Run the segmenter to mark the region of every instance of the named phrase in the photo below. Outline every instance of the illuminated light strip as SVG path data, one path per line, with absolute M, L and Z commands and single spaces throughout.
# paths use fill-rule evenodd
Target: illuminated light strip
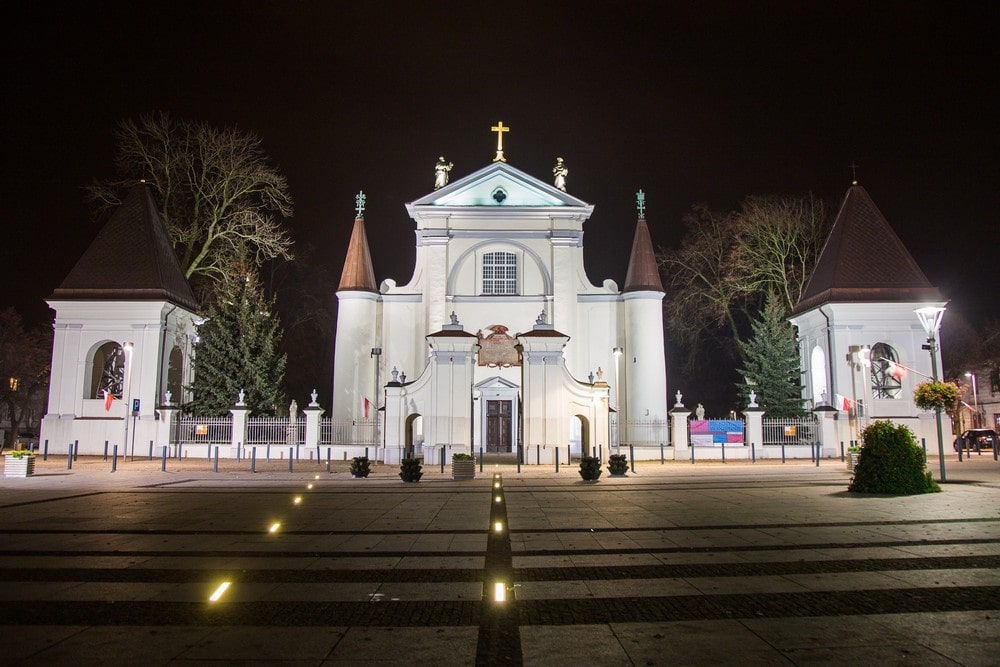
M 494 531 L 497 533 L 501 533 L 503 530 L 503 526 L 502 522 L 498 521 L 494 523 Z
M 496 582 L 494 585 L 494 602 L 506 602 L 506 586 L 504 582 Z
M 230 586 L 232 582 L 226 581 L 222 582 L 212 594 L 209 599 L 210 602 L 214 602 L 218 601 Z
M 276 522 L 275 523 L 271 525 L 268 532 L 272 533 L 276 533 L 279 529 L 281 525 L 280 523 Z
M 293 499 L 293 503 L 296 505 L 300 504 L 302 499 L 301 497 L 296 497 Z

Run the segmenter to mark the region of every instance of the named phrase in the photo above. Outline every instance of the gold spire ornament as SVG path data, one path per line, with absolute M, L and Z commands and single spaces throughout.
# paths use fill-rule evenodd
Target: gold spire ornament
M 497 151 L 495 157 L 493 158 L 493 162 L 501 161 L 502 162 L 507 162 L 503 152 L 503 144 L 502 140 L 504 132 L 509 132 L 510 128 L 503 125 L 502 121 L 499 121 L 495 126 L 491 127 L 491 132 L 497 132 L 498 136 L 497 139 Z

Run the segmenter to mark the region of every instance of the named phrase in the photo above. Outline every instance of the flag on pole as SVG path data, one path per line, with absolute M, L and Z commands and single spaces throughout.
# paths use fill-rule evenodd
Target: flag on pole
M 370 401 L 367 397 L 363 397 L 363 419 L 370 419 L 370 412 L 372 405 Z
M 888 361 L 886 371 L 898 381 L 902 381 L 907 375 L 906 368 L 892 361 Z
M 834 406 L 839 410 L 846 411 L 850 411 L 852 404 L 851 400 L 844 396 L 836 393 L 835 398 L 835 402 Z
M 106 412 L 110 411 L 114 398 L 114 394 L 106 390 L 102 390 L 104 397 L 104 405 Z

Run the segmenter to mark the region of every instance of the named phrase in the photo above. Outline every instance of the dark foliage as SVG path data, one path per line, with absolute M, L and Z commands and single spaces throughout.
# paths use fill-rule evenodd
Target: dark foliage
M 579 472 L 583 480 L 588 481 L 593 481 L 598 480 L 602 473 L 601 464 L 599 458 L 588 456 L 584 456 L 581 460 L 579 468 Z
M 911 431 L 907 427 L 880 420 L 873 423 L 862 432 L 863 445 L 849 490 L 853 492 L 907 495 L 941 491 L 939 485 L 931 479 L 931 474 L 925 470 L 926 457 Z

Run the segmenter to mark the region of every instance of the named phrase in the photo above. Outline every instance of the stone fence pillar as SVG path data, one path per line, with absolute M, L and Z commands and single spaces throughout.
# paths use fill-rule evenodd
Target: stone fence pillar
M 232 418 L 232 433 L 230 458 L 237 458 L 237 447 L 244 447 L 245 451 L 248 418 L 250 410 L 245 406 L 238 403 L 230 411 Z
M 671 423 L 671 439 L 674 450 L 674 460 L 686 460 L 689 456 L 689 450 L 688 421 L 691 411 L 678 402 L 669 412 Z
M 762 408 L 756 407 L 748 407 L 742 412 L 746 421 L 746 442 L 745 444 L 748 448 L 752 443 L 758 453 L 758 457 L 762 456 L 763 452 L 764 437 L 763 428 L 763 417 L 765 412 Z
M 310 404 L 302 410 L 305 414 L 306 426 L 304 442 L 304 446 L 309 450 L 316 448 L 319 445 L 321 436 L 320 429 L 320 420 L 325 411 L 317 404 Z
M 840 457 L 838 432 L 836 419 L 838 414 L 838 410 L 830 406 L 820 406 L 812 411 L 816 417 L 818 425 L 818 431 L 817 436 L 820 441 L 822 450 L 821 455 L 827 457 Z

